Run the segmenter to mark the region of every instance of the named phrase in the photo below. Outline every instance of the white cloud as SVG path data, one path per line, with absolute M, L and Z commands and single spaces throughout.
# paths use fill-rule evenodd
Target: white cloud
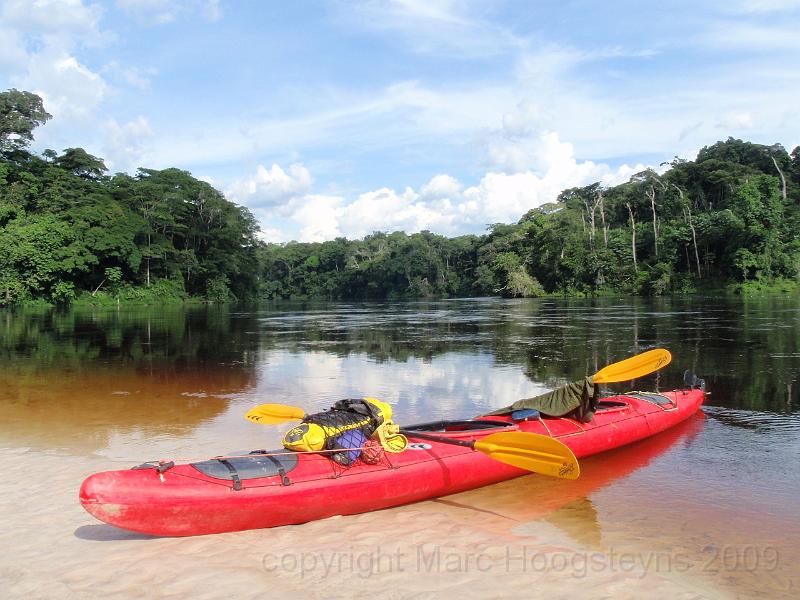
M 102 155 L 110 169 L 131 170 L 140 166 L 144 148 L 143 142 L 153 134 L 146 118 L 142 116 L 121 124 L 113 117 L 103 115 L 102 110 L 107 99 L 118 92 L 107 79 L 136 88 L 146 88 L 149 83 L 145 76 L 135 68 L 121 66 L 116 60 L 106 61 L 101 70 L 91 65 L 89 58 L 98 46 L 104 46 L 115 39 L 115 35 L 101 27 L 103 11 L 100 5 L 78 0 L 10 0 L 0 4 L 0 77 L 5 77 L 11 86 L 30 91 L 42 97 L 45 108 L 55 118 L 37 132 L 37 143 L 56 148 L 80 145 Z
M 318 242 L 333 239 L 342 235 L 337 221 L 341 214 L 341 198 L 330 196 L 310 195 L 304 197 L 302 202 L 294 211 L 291 216 L 294 221 L 303 225 L 300 231 L 299 239 L 306 241 Z
M 58 40 L 72 43 L 74 36 L 81 35 L 81 43 L 100 41 L 104 36 L 99 29 L 99 22 L 102 12 L 98 5 L 87 5 L 81 0 L 6 0 L 3 4 L 0 13 L 0 22 L 21 31 L 47 37 L 51 45 Z
M 452 229 L 452 221 L 455 216 L 451 211 L 441 209 L 451 204 L 448 199 L 431 202 L 422 201 L 419 196 L 412 188 L 408 187 L 399 195 L 395 190 L 385 188 L 360 194 L 357 199 L 343 208 L 341 218 L 341 229 L 347 237 L 359 238 L 375 231 L 388 231 L 401 230 L 410 233 L 428 229 L 440 231 Z
M 516 221 L 529 210 L 555 200 L 563 189 L 599 181 L 608 186 L 621 183 L 646 167 L 642 164 L 621 166 L 613 170 L 606 164 L 577 160 L 572 144 L 561 141 L 555 132 L 538 135 L 536 142 L 537 154 L 533 158 L 539 172 L 528 170 L 509 173 L 494 170 L 486 173 L 477 184 L 462 190 L 462 184 L 452 176 L 439 174 L 423 185 L 418 192 L 407 186 L 401 193 L 386 187 L 362 193 L 350 201 L 340 196 L 318 195 L 311 193 L 312 179 L 307 169 L 301 165 L 292 165 L 288 173 L 276 164 L 269 169 L 259 166 L 255 176 L 235 183 L 226 194 L 232 201 L 251 207 L 262 221 L 263 239 L 280 243 L 293 239 L 300 241 L 322 241 L 342 236 L 352 239 L 361 238 L 375 231 L 404 231 L 409 234 L 425 230 L 451 235 L 481 231 L 491 223 Z M 285 225 L 279 228 L 274 225 L 279 219 Z
M 270 243 L 285 243 L 293 240 L 292 236 L 284 229 L 277 227 L 265 227 L 262 223 L 258 236 L 262 241 Z M 258 216 L 258 211 L 255 211 L 256 216 Z
M 527 209 L 535 207 L 545 202 L 539 198 L 542 190 L 542 180 L 531 172 L 509 174 L 489 172 L 483 177 L 479 184 L 466 189 L 464 193 L 464 201 L 459 207 L 465 219 L 471 223 L 481 222 L 486 225 L 498 222 L 508 222 L 518 219 Z
M 56 117 L 65 118 L 87 116 L 102 102 L 108 91 L 108 85 L 102 77 L 82 64 L 73 56 L 54 48 L 48 47 L 30 57 L 25 74 L 11 79 L 19 88 L 32 91 L 42 97 L 46 109 Z
M 274 163 L 269 169 L 262 165 L 258 166 L 254 175 L 236 180 L 226 189 L 225 194 L 232 202 L 249 207 L 261 222 L 261 238 L 268 242 L 307 241 L 321 241 L 339 236 L 338 221 L 342 198 L 310 193 L 313 180 L 307 168 L 299 164 L 293 164 L 286 170 Z M 289 228 L 277 226 L 276 223 L 287 220 L 293 225 Z
M 552 147 L 552 137 L 545 135 L 536 135 L 540 128 L 538 110 L 526 108 L 524 113 L 514 113 L 505 116 L 503 128 L 489 136 L 488 145 L 488 160 L 491 165 L 508 173 L 517 173 L 531 170 L 535 172 L 546 171 L 549 166 Z M 532 117 L 526 116 L 532 113 Z
M 147 118 L 140 116 L 133 120 L 121 125 L 115 119 L 110 119 L 105 123 L 104 132 L 103 155 L 106 159 L 106 164 L 111 172 L 127 171 L 131 172 L 144 165 L 143 158 L 145 151 L 145 142 L 152 137 L 153 133 Z
M 560 141 L 558 133 L 550 132 L 539 135 L 535 140 L 525 140 L 525 151 L 515 156 L 512 172 L 488 172 L 478 184 L 465 190 L 463 194 L 464 202 L 458 207 L 467 221 L 474 224 L 517 221 L 528 210 L 555 200 L 560 192 L 568 188 L 599 181 L 606 185 L 614 185 L 628 179 L 630 175 L 643 169 L 644 165 L 629 166 L 625 165 L 613 170 L 607 164 L 590 161 L 580 161 L 576 159 L 573 144 Z M 530 167 L 524 171 L 519 167 L 527 163 Z
M 462 188 L 461 183 L 452 176 L 441 174 L 433 177 L 428 183 L 424 184 L 420 190 L 421 196 L 431 199 L 452 197 L 459 195 Z
M 11 85 L 36 93 L 43 98 L 46 110 L 59 119 L 82 118 L 92 113 L 108 94 L 109 86 L 102 76 L 78 58 L 78 49 L 105 43 L 114 36 L 100 28 L 101 8 L 97 5 L 87 4 L 80 0 L 8 0 L 0 6 L 0 75 L 6 75 Z
M 306 194 L 312 185 L 312 179 L 310 173 L 304 166 L 297 164 L 290 165 L 288 174 L 278 164 L 274 164 L 268 169 L 262 165 L 258 166 L 254 176 L 235 181 L 225 193 L 236 202 L 253 208 L 278 207 Z

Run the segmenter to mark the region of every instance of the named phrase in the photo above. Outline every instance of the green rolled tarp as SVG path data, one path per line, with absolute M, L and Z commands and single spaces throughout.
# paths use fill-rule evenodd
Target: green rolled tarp
M 518 410 L 527 409 L 535 409 L 544 415 L 556 417 L 572 414 L 575 418 L 583 422 L 588 422 L 592 419 L 596 406 L 599 387 L 594 385 L 591 377 L 587 377 L 580 381 L 570 383 L 554 390 L 538 396 L 519 400 L 509 406 L 493 411 L 484 416 L 501 415 L 508 414 Z

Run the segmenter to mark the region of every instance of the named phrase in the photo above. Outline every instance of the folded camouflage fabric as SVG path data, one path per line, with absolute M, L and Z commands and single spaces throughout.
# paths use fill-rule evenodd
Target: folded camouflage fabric
M 587 377 L 582 380 L 567 384 L 554 390 L 538 396 L 519 400 L 509 406 L 490 412 L 485 416 L 509 414 L 514 411 L 524 409 L 534 409 L 545 415 L 558 417 L 573 413 L 575 417 L 584 422 L 590 421 L 594 413 L 596 406 L 599 388 L 594 385 L 591 377 Z

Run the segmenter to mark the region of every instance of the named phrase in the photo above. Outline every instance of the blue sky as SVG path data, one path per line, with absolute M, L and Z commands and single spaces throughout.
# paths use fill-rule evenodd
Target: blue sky
M 692 158 L 699 148 L 730 136 L 792 148 L 800 143 L 800 0 L 727 0 L 639 2 L 548 1 L 328 0 L 287 2 L 204 0 L 0 0 L 0 89 L 14 87 L 40 93 L 54 119 L 36 132 L 35 150 L 80 146 L 105 159 L 112 172 L 178 166 L 212 183 L 231 200 L 250 207 L 261 223 L 264 240 L 279 241 L 360 237 L 375 230 L 433 231 L 449 235 L 483 232 L 489 223 L 515 221 L 530 208 L 553 200 L 561 189 L 600 181 L 612 185 L 676 155 Z

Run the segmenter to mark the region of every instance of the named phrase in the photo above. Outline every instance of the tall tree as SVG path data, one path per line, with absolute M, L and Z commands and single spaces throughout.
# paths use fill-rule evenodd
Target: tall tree
M 86 179 L 96 179 L 104 174 L 108 170 L 103 160 L 88 153 L 82 148 L 66 148 L 62 155 L 53 158 L 53 164 L 74 174 Z
M 38 95 L 25 91 L 19 91 L 13 88 L 0 94 L 0 153 L 8 153 L 26 148 L 33 140 L 33 130 L 51 118 L 50 114 L 45 111 L 42 100 Z
M 651 169 L 648 169 L 633 176 L 632 181 L 637 181 L 643 189 L 646 196 L 648 198 L 651 210 L 653 231 L 654 257 L 658 258 L 659 252 L 658 244 L 659 240 L 657 209 L 656 197 L 658 190 L 663 191 L 667 188 L 657 173 Z

